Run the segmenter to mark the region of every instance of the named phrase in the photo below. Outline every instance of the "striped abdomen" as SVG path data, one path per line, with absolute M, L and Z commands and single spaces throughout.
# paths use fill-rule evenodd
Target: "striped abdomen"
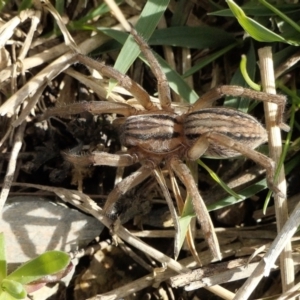
M 121 129 L 120 139 L 122 144 L 127 147 L 137 146 L 146 151 L 158 154 L 165 154 L 178 150 L 182 143 L 182 125 L 176 119 L 176 115 L 172 114 L 147 114 L 143 115 L 140 115 L 128 117 L 122 126 Z
M 208 108 L 193 112 L 187 115 L 184 122 L 184 135 L 186 138 L 186 142 L 189 147 L 192 146 L 196 139 L 206 132 L 216 132 L 228 136 L 234 140 L 242 143 L 250 148 L 254 149 L 263 143 L 267 140 L 267 133 L 263 126 L 253 117 L 245 113 L 233 109 L 217 107 L 215 108 Z M 213 157 L 233 157 L 241 154 L 231 149 L 226 148 L 218 144 L 211 144 L 205 153 L 205 155 Z

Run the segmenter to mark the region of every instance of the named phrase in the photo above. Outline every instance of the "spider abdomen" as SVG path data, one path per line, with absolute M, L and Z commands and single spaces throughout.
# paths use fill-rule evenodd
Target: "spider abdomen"
M 139 147 L 145 151 L 160 154 L 166 154 L 177 150 L 182 144 L 182 125 L 176 118 L 177 115 L 173 114 L 160 113 L 158 114 L 149 114 L 132 116 L 127 118 L 121 129 L 120 140 L 123 145 L 127 147 Z
M 189 114 L 185 117 L 184 126 L 184 135 L 187 141 L 187 144 L 190 146 L 202 135 L 208 132 L 216 132 L 229 137 L 233 140 L 239 142 L 252 149 L 254 149 L 263 143 L 267 140 L 267 133 L 265 129 L 255 118 L 248 114 L 233 109 L 216 107 L 212 108 L 202 109 Z M 241 154 L 231 149 L 227 148 L 219 144 L 210 143 L 205 155 L 213 157 L 231 157 L 238 156 Z

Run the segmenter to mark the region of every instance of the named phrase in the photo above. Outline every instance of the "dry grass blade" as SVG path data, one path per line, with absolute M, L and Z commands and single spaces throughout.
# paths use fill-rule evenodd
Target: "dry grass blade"
M 118 6 L 115 2 L 114 0 L 105 0 L 105 1 L 110 8 L 111 10 L 114 14 L 117 19 L 127 32 L 129 32 L 131 27 L 124 15 Z
M 25 21 L 29 18 L 33 17 L 35 15 L 35 11 L 33 10 L 28 10 L 24 11 L 21 11 L 18 15 L 14 17 L 8 22 L 1 26 L 0 35 L 0 48 L 3 48 L 4 46 L 10 38 L 13 35 L 14 31 L 19 24 Z
M 20 104 L 22 104 L 24 100 L 31 96 L 43 85 L 54 79 L 59 74 L 66 69 L 75 62 L 71 59 L 73 59 L 74 55 L 73 51 L 69 51 L 46 67 L 29 81 L 21 88 L 6 101 L 0 108 L 0 115 L 12 115 L 16 113 L 16 111 Z M 87 53 L 95 49 L 110 38 L 100 34 L 95 36 L 79 45 L 81 53 Z
M 48 0 L 42 0 L 41 2 L 44 6 L 52 15 L 56 21 L 64 37 L 65 43 L 66 45 L 70 47 L 73 51 L 78 52 L 80 51 L 73 38 L 69 32 L 63 21 L 61 17 L 57 11 L 53 6 Z
M 0 198 L 0 212 L 2 212 L 2 210 L 7 199 L 11 186 L 12 182 L 13 182 L 16 169 L 18 156 L 20 151 L 23 144 L 23 142 L 24 132 L 26 127 L 26 123 L 23 123 L 17 130 L 15 135 L 14 142 L 6 173 L 4 180 L 3 187 L 1 191 Z
M 292 237 L 296 233 L 297 229 L 300 224 L 300 202 L 294 210 L 280 232 L 278 234 L 276 238 L 271 245 L 268 251 L 261 262 L 260 262 L 246 282 L 243 285 L 236 294 L 234 300 L 239 300 L 248 299 L 251 294 L 258 284 L 263 277 L 264 276 L 269 276 L 270 270 L 274 268 L 276 260 L 283 250 L 287 243 L 289 243 Z
M 258 262 L 254 262 L 247 266 L 247 258 L 240 258 L 238 259 L 234 259 L 228 262 L 217 263 L 212 266 L 204 267 L 200 269 L 196 269 L 191 272 L 187 274 L 182 274 L 172 277 L 170 281 L 172 286 L 177 288 L 180 287 L 184 287 L 188 291 L 195 290 L 207 286 L 215 286 L 215 285 L 238 280 L 249 277 L 258 264 Z M 233 299 L 234 294 L 232 292 L 230 299 Z M 255 260 L 260 260 L 261 258 L 257 259 Z

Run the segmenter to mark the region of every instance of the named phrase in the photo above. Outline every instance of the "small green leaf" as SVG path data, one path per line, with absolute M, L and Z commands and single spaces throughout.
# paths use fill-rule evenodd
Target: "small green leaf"
M 16 298 L 7 292 L 5 291 L 0 291 L 0 300 L 16 300 Z
M 5 277 L 6 279 L 7 273 L 7 263 L 6 259 L 5 242 L 5 238 L 3 233 L 0 233 L 0 283 Z
M 16 299 L 24 299 L 27 295 L 26 290 L 25 292 L 24 286 L 20 283 L 13 280 L 4 279 L 1 283 L 1 290 L 8 293 L 10 295 Z
M 50 251 L 42 254 L 36 258 L 31 260 L 27 262 L 21 266 L 16 270 L 7 276 L 7 279 L 14 280 L 22 284 L 27 284 L 33 281 L 35 281 L 42 277 L 47 275 L 54 274 L 66 268 L 70 261 L 70 257 L 67 253 L 60 251 Z

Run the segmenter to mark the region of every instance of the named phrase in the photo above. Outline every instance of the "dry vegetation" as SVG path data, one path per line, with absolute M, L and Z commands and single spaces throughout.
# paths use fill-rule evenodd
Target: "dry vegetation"
M 86 7 L 79 1 L 53 3 L 63 19 L 54 18 L 56 13 L 51 6 L 35 1 L 29 10 L 18 11 L 19 1 L 8 1 L 1 12 L 0 47 L 0 118 L 1 180 L 2 186 L 0 207 L 3 208 L 8 195 L 42 195 L 51 198 L 58 197 L 97 218 L 111 230 L 113 216 L 102 216 L 100 209 L 116 183 L 136 170 L 136 166 L 128 168 L 114 168 L 103 166 L 75 167 L 65 159 L 65 153 L 71 152 L 80 155 L 97 151 L 115 153 L 122 150 L 118 137 L 116 115 L 93 116 L 87 112 L 62 118 L 54 117 L 41 121 L 36 118 L 51 107 L 65 107 L 74 102 L 103 100 L 107 97 L 108 79 L 79 64 L 72 65 L 70 58 L 75 48 L 113 66 L 122 46 L 123 34 L 115 42 L 109 28 L 123 30 L 114 14 L 104 6 L 92 15 L 91 11 L 102 5 L 102 1 L 86 1 Z M 267 193 L 264 171 L 247 159 L 231 160 L 203 160 L 229 187 L 242 196 L 240 200 L 228 195 L 204 168 L 192 166 L 202 195 L 212 214 L 223 257 L 221 262 L 213 261 L 199 229 L 195 224 L 196 249 L 203 265 L 199 266 L 185 245 L 177 261 L 173 260 L 173 227 L 165 200 L 155 180 L 151 178 L 129 192 L 121 199 L 116 208 L 120 217 L 114 225 L 115 238 L 111 238 L 108 228 L 101 233 L 100 244 L 92 244 L 89 249 L 104 248 L 80 261 L 73 280 L 66 291 L 60 291 L 53 299 L 231 299 L 259 264 L 285 222 L 286 203 L 283 198 L 279 205 L 272 200 L 264 215 L 262 210 Z M 183 106 L 211 88 L 221 84 L 244 84 L 238 69 L 241 54 L 248 54 L 250 76 L 256 81 L 260 81 L 255 56 L 263 45 L 249 38 L 241 39 L 244 33 L 234 17 L 207 15 L 218 8 L 207 1 L 171 1 L 156 27 L 163 29 L 177 26 L 179 34 L 174 36 L 169 46 L 163 42 L 170 36 L 157 35 L 149 44 L 181 75 L 198 65 L 198 69 L 185 79 L 186 89 L 179 95 L 173 92 L 172 97 L 175 107 Z M 296 46 L 274 43 L 276 75 L 280 80 L 281 92 L 290 95 L 286 111 L 287 124 L 291 118 L 292 135 L 284 134 L 283 140 L 290 139 L 291 146 L 285 162 L 288 188 L 288 208 L 291 213 L 299 201 L 299 155 L 298 151 L 299 127 L 296 111 L 299 99 L 289 91 L 297 91 L 299 67 L 295 63 L 299 58 Z M 252 283 L 250 299 L 291 299 L 293 277 L 292 267 L 295 271 L 295 284 L 299 283 L 298 270 L 297 235 L 288 254 L 289 262 L 277 261 L 276 266 L 268 276 L 262 278 L 263 268 L 257 276 L 260 282 Z M 146 89 L 155 101 L 156 82 L 147 65 L 136 59 L 127 74 Z M 217 105 L 227 105 L 246 110 L 251 107 L 251 115 L 265 123 L 261 104 L 254 106 L 246 100 L 225 98 Z M 135 24 L 146 1 L 123 1 L 120 8 L 126 19 Z M 121 88 L 115 87 L 108 97 L 107 101 L 136 103 L 135 99 Z M 202 32 L 208 30 L 204 25 L 212 28 L 199 41 L 195 32 L 190 33 L 195 40 L 186 45 L 185 28 L 204 28 Z M 184 84 L 173 77 L 172 87 Z M 289 232 L 295 233 L 298 223 Z M 225 8 L 227 4 L 220 0 L 220 5 Z M 181 193 L 185 193 L 183 186 L 179 186 Z M 117 239 L 118 247 L 112 245 Z M 246 299 L 245 295 L 235 299 Z

